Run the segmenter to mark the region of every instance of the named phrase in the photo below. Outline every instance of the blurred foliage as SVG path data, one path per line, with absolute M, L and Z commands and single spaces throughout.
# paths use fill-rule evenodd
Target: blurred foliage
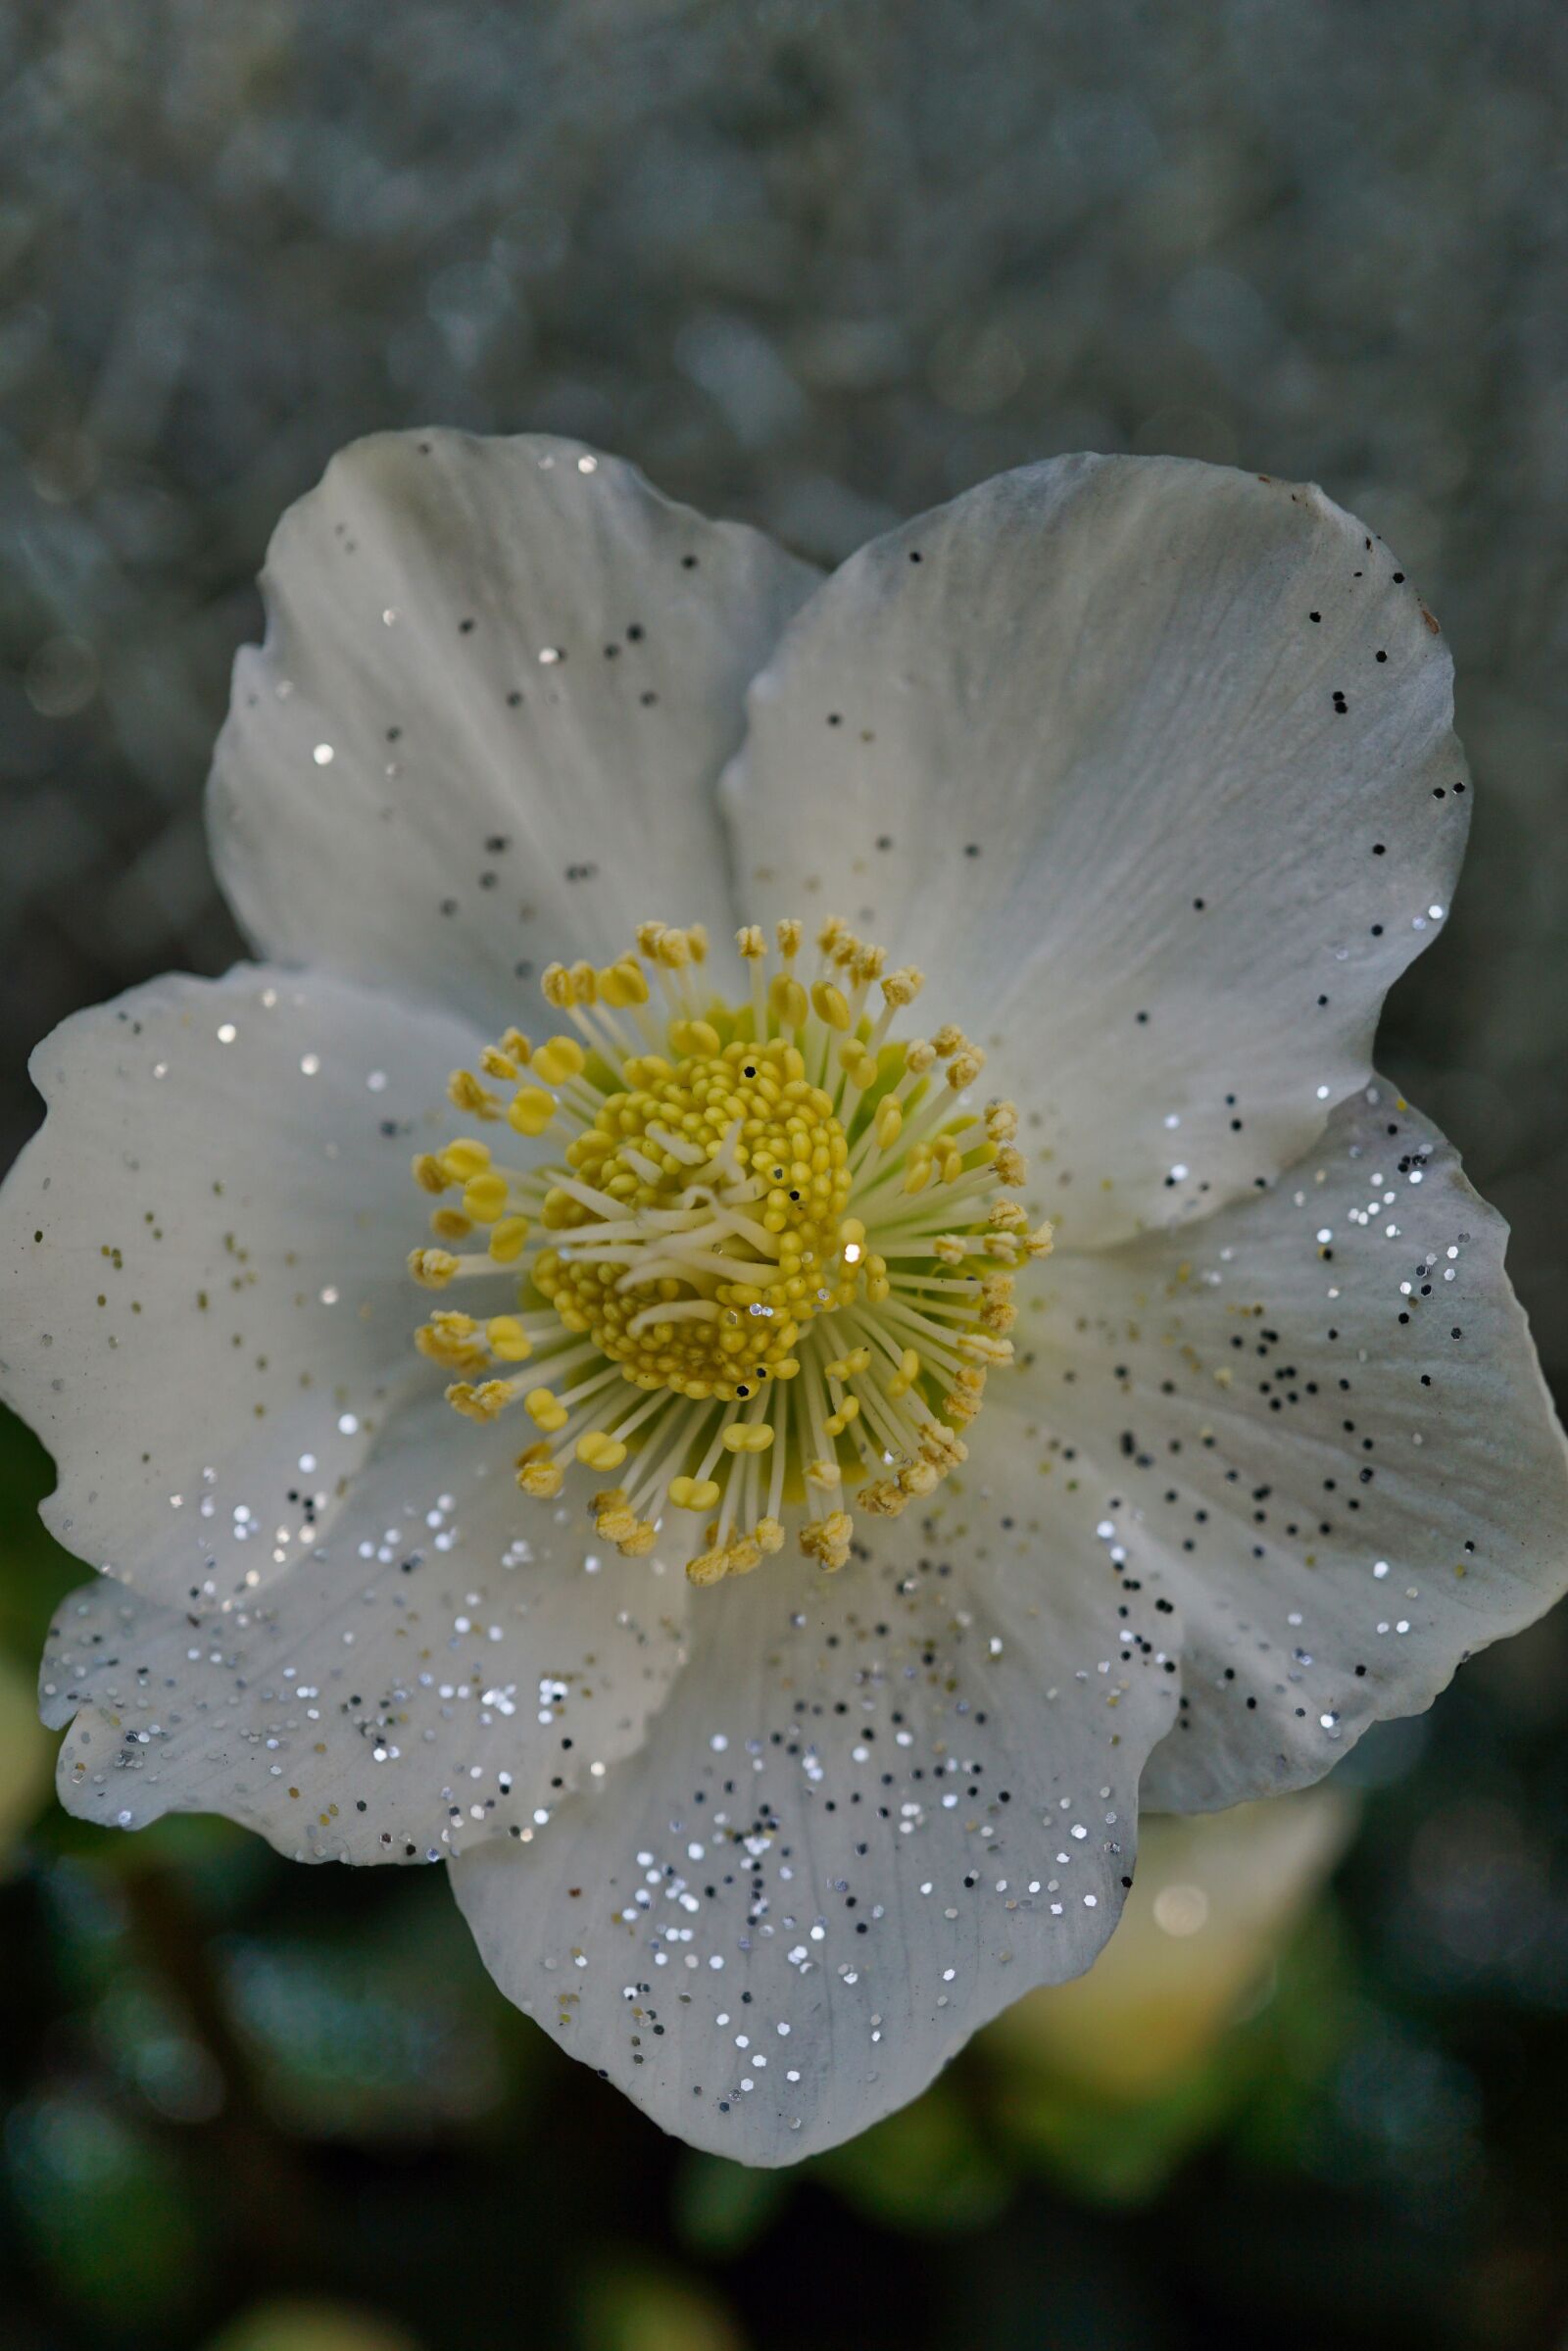
M 634 457 L 670 492 L 760 521 L 818 560 L 1002 466 L 1075 446 L 1173 451 L 1318 478 L 1391 538 L 1446 624 L 1479 787 L 1472 856 L 1453 923 L 1396 991 L 1382 1051 L 1516 1224 L 1510 1262 L 1554 1372 L 1568 1372 L 1568 939 L 1562 740 L 1568 683 L 1568 182 L 1561 166 L 1564 25 L 1543 0 L 1037 4 L 1024 0 L 20 0 L 0 14 L 0 1158 L 34 1118 L 22 1055 L 57 1017 L 172 962 L 217 970 L 236 949 L 201 849 L 198 793 L 270 526 L 344 439 L 409 421 L 579 432 Z M 505 2006 L 477 1964 L 437 1874 L 297 1870 L 222 1823 L 181 1818 L 119 1839 L 60 1813 L 25 1694 L 49 1614 L 80 1575 L 36 1522 L 49 1465 L 26 1434 L 0 1418 L 0 2335 L 14 2351 L 421 2351 L 539 2340 L 588 2351 L 1033 2351 L 1042 2342 L 1167 2351 L 1233 2339 L 1287 2351 L 1546 2351 L 1568 2335 L 1568 1626 L 1560 1615 L 1474 1664 L 1422 1724 L 1387 1727 L 1348 1760 L 1362 1826 L 1324 1895 L 1348 1814 L 1318 1813 L 1323 1833 L 1152 1830 L 1114 1962 L 1002 2018 L 909 2111 L 798 2172 L 756 2174 L 672 2144 Z
M 260 2304 L 239 2315 L 204 2347 L 204 2351 L 420 2351 L 413 2336 L 367 2312 L 345 2304 L 288 2299 Z

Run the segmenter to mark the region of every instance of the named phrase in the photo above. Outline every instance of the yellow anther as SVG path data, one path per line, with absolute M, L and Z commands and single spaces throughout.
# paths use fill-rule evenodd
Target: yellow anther
M 415 1281 L 424 1288 L 443 1289 L 459 1271 L 459 1259 L 446 1250 L 430 1248 L 416 1248 L 409 1255 L 408 1268 Z
M 938 1058 L 947 1059 L 965 1046 L 965 1041 L 962 1031 L 954 1024 L 944 1024 L 933 1035 L 930 1041 L 933 1052 Z
M 427 1193 L 438 1195 L 447 1189 L 451 1180 L 443 1168 L 439 1157 L 428 1152 L 422 1152 L 413 1157 L 412 1170 L 416 1183 Z
M 915 1000 L 924 985 L 924 974 L 914 967 L 904 966 L 886 974 L 881 983 L 881 991 L 887 1004 L 896 1009 L 906 1007 Z
M 712 1479 L 699 1482 L 688 1476 L 678 1476 L 669 1483 L 668 1498 L 675 1507 L 699 1513 L 711 1509 L 719 1500 L 721 1489 Z
M 754 1572 L 760 1563 L 762 1553 L 760 1545 L 754 1537 L 743 1537 L 730 1546 L 727 1563 L 727 1573 L 731 1576 L 741 1576 Z
M 919 1456 L 931 1465 L 945 1471 L 960 1466 L 967 1457 L 967 1447 L 952 1429 L 941 1424 L 930 1424 L 922 1434 L 919 1445 Z
M 675 927 L 661 928 L 653 950 L 654 958 L 666 968 L 677 969 L 686 967 L 692 959 L 691 947 L 687 932 Z
M 986 1056 L 982 1049 L 966 1045 L 963 1050 L 956 1054 L 950 1063 L 947 1082 L 955 1092 L 959 1092 L 975 1082 L 985 1066 Z
M 908 1153 L 903 1190 L 906 1195 L 912 1196 L 924 1190 L 930 1182 L 933 1168 L 933 1154 L 929 1145 L 915 1145 Z
M 804 924 L 797 918 L 782 918 L 776 924 L 775 935 L 780 955 L 787 960 L 797 955 L 803 942 Z
M 887 1384 L 887 1395 L 895 1399 L 908 1393 L 918 1376 L 921 1368 L 919 1354 L 911 1347 L 906 1347 L 902 1352 L 897 1373 L 890 1378 Z
M 782 1525 L 775 1517 L 763 1517 L 754 1531 L 756 1541 L 763 1554 L 774 1555 L 782 1549 L 784 1542 L 784 1530 Z
M 576 1456 L 579 1461 L 596 1470 L 611 1470 L 620 1465 L 626 1459 L 628 1447 L 623 1443 L 603 1431 L 588 1431 L 577 1439 L 575 1448 Z
M 984 1115 L 988 1139 L 999 1145 L 1014 1142 L 1018 1133 L 1019 1119 L 1016 1105 L 1008 1100 L 997 1100 L 987 1105 Z
M 494 1421 L 514 1399 L 514 1391 L 511 1381 L 491 1380 L 476 1386 L 467 1382 L 457 1382 L 446 1390 L 446 1399 L 459 1413 L 482 1423 Z
M 534 1498 L 553 1498 L 561 1493 L 564 1482 L 564 1471 L 552 1454 L 548 1445 L 541 1444 L 527 1449 L 518 1458 L 516 1464 L 516 1482 L 520 1490 Z
M 848 1561 L 854 1522 L 847 1512 L 839 1510 L 821 1519 L 809 1522 L 802 1528 L 799 1539 L 801 1549 L 830 1572 L 836 1572 Z
M 983 1331 L 974 1331 L 961 1336 L 956 1342 L 956 1352 L 968 1361 L 976 1364 L 1003 1365 L 1011 1362 L 1013 1349 L 1009 1339 L 994 1337 Z
M 933 1157 L 942 1181 L 948 1183 L 956 1182 L 963 1170 L 963 1155 L 961 1148 L 953 1137 L 939 1137 L 933 1145 Z
M 491 1352 L 502 1360 L 514 1362 L 526 1360 L 533 1351 L 532 1344 L 517 1317 L 498 1316 L 489 1319 L 484 1329 Z
M 422 1355 L 450 1370 L 468 1370 L 480 1368 L 487 1359 L 488 1350 L 485 1340 L 473 1318 L 458 1312 L 444 1310 L 438 1312 L 416 1332 L 416 1345 Z
M 657 1528 L 651 1521 L 639 1521 L 628 1534 L 618 1539 L 617 1549 L 622 1556 L 633 1558 L 646 1556 L 653 1550 L 657 1538 Z
M 765 957 L 767 951 L 764 933 L 760 925 L 749 923 L 736 931 L 736 947 L 741 957 L 748 961 L 760 960 Z
M 556 1010 L 569 1009 L 575 1000 L 572 974 L 563 962 L 554 961 L 545 967 L 540 979 L 541 991 L 547 1003 Z
M 492 1156 L 489 1147 L 477 1139 L 460 1138 L 447 1145 L 439 1154 L 439 1161 L 449 1183 L 464 1183 L 490 1168 Z
M 826 918 L 816 934 L 816 943 L 823 955 L 831 955 L 845 937 L 849 927 L 842 917 L 831 915 Z
M 486 1045 L 479 1055 L 480 1066 L 486 1075 L 501 1081 L 515 1083 L 521 1074 L 521 1064 L 499 1046 Z
M 642 955 L 652 960 L 657 956 L 659 943 L 666 927 L 662 921 L 650 920 L 639 924 L 635 935 L 638 950 Z
M 575 1004 L 590 1004 L 596 1002 L 598 994 L 597 974 L 591 962 L 580 960 L 571 965 L 570 974 Z
M 706 926 L 699 922 L 688 926 L 685 934 L 689 953 L 693 961 L 699 964 L 706 961 L 709 948 L 709 938 Z
M 586 1064 L 586 1054 L 582 1046 L 575 1038 L 558 1034 L 536 1050 L 531 1064 L 534 1075 L 546 1086 L 559 1087 L 568 1079 L 580 1075 Z
M 939 1056 L 933 1044 L 925 1040 L 916 1040 L 909 1045 L 906 1053 L 906 1068 L 911 1075 L 922 1076 L 932 1067 Z
M 847 1031 L 851 1025 L 851 1016 L 847 1001 L 841 991 L 831 982 L 819 980 L 811 987 L 810 998 L 812 1007 L 828 1027 L 840 1031 Z
M 879 1102 L 874 1119 L 876 1140 L 880 1149 L 887 1150 L 898 1140 L 904 1126 L 904 1111 L 900 1101 L 894 1095 L 888 1095 Z
M 997 1180 L 1005 1186 L 1020 1187 L 1027 1179 L 1027 1164 L 1023 1154 L 1013 1146 L 1002 1146 L 997 1150 L 993 1165 Z
M 640 1522 L 629 1506 L 624 1489 L 615 1488 L 601 1491 L 593 1495 L 592 1504 L 596 1532 L 618 1544 L 630 1540 L 636 1535 Z
M 858 985 L 867 986 L 882 976 L 886 963 L 886 950 L 879 945 L 857 943 L 852 959 L 852 972 Z
M 808 1014 L 809 1004 L 806 990 L 801 982 L 788 973 L 778 973 L 773 977 L 768 990 L 768 1005 L 773 1018 L 781 1029 L 795 1032 L 804 1026 Z
M 1032 1258 L 1042 1257 L 1051 1253 L 1054 1248 L 1054 1225 L 1047 1220 L 1028 1236 L 1025 1246 L 1027 1255 Z
M 492 1228 L 488 1243 L 489 1255 L 498 1263 L 507 1264 L 515 1262 L 525 1248 L 530 1230 L 529 1220 L 519 1215 L 501 1217 Z
M 714 1548 L 689 1559 L 686 1568 L 687 1579 L 695 1586 L 706 1587 L 723 1580 L 728 1570 L 728 1548 Z
M 519 1133 L 535 1138 L 545 1132 L 555 1115 L 556 1105 L 554 1098 L 539 1087 L 528 1087 L 519 1090 L 514 1097 L 507 1113 L 510 1124 Z
M 671 1022 L 670 1039 L 677 1052 L 685 1055 L 716 1056 L 721 1049 L 721 1040 L 717 1031 L 707 1021 L 701 1018 Z
M 626 961 L 600 968 L 597 978 L 599 1000 L 612 1008 L 624 1008 L 634 1004 L 647 1001 L 647 982 L 639 967 Z M 636 992 L 640 983 L 641 993 Z
M 1029 1221 L 1027 1213 L 1020 1203 L 1010 1198 L 999 1197 L 992 1203 L 988 1211 L 987 1221 L 991 1231 L 1020 1233 L 1027 1230 Z
M 954 1266 L 961 1265 L 969 1251 L 966 1237 L 956 1234 L 944 1234 L 935 1237 L 932 1243 L 933 1253 L 941 1262 Z
M 724 1431 L 722 1441 L 724 1447 L 732 1453 L 759 1454 L 768 1449 L 774 1442 L 774 1429 L 768 1422 L 743 1424 L 732 1424 Z
M 539 1427 L 549 1433 L 554 1433 L 565 1425 L 569 1417 L 567 1409 L 548 1387 L 540 1387 L 529 1391 L 523 1399 L 525 1410 Z
M 474 1073 L 465 1068 L 453 1072 L 448 1082 L 448 1098 L 458 1109 L 487 1120 L 501 1116 L 500 1098 L 481 1084 Z
M 429 1219 L 429 1229 L 438 1242 L 458 1242 L 468 1238 L 472 1231 L 470 1220 L 455 1208 L 441 1208 L 432 1212 Z
M 463 1199 L 463 1211 L 475 1223 L 492 1224 L 497 1220 L 506 1207 L 511 1193 L 507 1180 L 497 1173 L 489 1172 L 472 1178 L 465 1187 Z
M 852 1084 L 861 1091 L 867 1090 L 878 1074 L 878 1058 L 861 1040 L 852 1035 L 842 1036 L 837 1048 L 837 1058 Z

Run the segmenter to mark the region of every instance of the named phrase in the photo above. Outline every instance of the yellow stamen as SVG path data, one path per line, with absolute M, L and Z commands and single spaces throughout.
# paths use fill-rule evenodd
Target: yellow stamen
M 542 1135 L 555 1117 L 556 1105 L 554 1097 L 539 1087 L 528 1087 L 519 1090 L 514 1097 L 507 1113 L 510 1124 L 519 1133 L 531 1137 Z
M 893 1518 L 966 1458 L 961 1432 L 981 1409 L 987 1376 L 1012 1360 L 1013 1268 L 1050 1250 L 1051 1234 L 1016 1198 L 1027 1178 L 1012 1102 L 960 1107 L 986 1057 L 955 1025 L 900 1042 L 896 1019 L 920 994 L 923 978 L 831 916 L 816 929 L 817 977 L 796 976 L 806 930 L 792 917 L 777 925 L 778 968 L 760 925 L 736 932 L 748 1001 L 724 1004 L 710 990 L 702 926 L 641 925 L 635 948 L 605 964 L 553 962 L 540 984 L 546 1002 L 577 1026 L 537 1046 L 512 1027 L 450 1080 L 451 1099 L 472 1119 L 551 1144 L 507 1168 L 473 1133 L 413 1158 L 414 1185 L 432 1198 L 432 1243 L 410 1253 L 410 1275 L 425 1289 L 480 1280 L 481 1313 L 434 1312 L 416 1332 L 417 1352 L 449 1375 L 453 1408 L 482 1423 L 519 1403 L 543 1436 L 515 1458 L 521 1493 L 551 1500 L 577 1467 L 626 1480 L 593 1494 L 592 1524 L 626 1558 L 688 1553 L 692 1518 L 707 1531 L 686 1574 L 700 1586 L 753 1573 L 795 1533 L 805 1554 L 832 1573 L 851 1558 L 855 1510 Z
M 549 1433 L 553 1433 L 564 1427 L 569 1417 L 568 1410 L 548 1387 L 540 1387 L 529 1391 L 523 1399 L 525 1409 L 539 1427 Z
M 580 1075 L 586 1064 L 586 1053 L 575 1038 L 558 1034 L 536 1050 L 531 1062 L 532 1071 L 544 1086 L 559 1087 L 569 1078 Z

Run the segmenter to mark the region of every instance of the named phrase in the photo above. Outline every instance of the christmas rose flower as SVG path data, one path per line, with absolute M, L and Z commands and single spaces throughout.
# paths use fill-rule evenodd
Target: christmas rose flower
M 1000 478 L 873 543 L 826 582 L 748 529 L 709 523 L 574 443 L 430 432 L 358 444 L 285 518 L 270 556 L 268 642 L 240 656 L 210 804 L 218 871 L 260 959 L 216 981 L 171 977 L 67 1021 L 36 1057 L 49 1118 L 5 1187 L 3 1390 L 58 1457 L 49 1525 L 101 1573 L 62 1608 L 42 1675 L 69 1807 L 126 1829 L 180 1808 L 222 1811 L 301 1859 L 441 1863 L 507 1995 L 679 2135 L 753 2163 L 784 2162 L 851 2134 L 916 2092 L 975 2027 L 1027 1990 L 1090 1966 L 1133 1880 L 1137 1811 L 1215 1809 L 1318 1780 L 1375 1719 L 1425 1707 L 1468 1652 L 1535 1618 L 1564 1586 L 1565 1454 L 1503 1266 L 1503 1232 L 1440 1136 L 1369 1065 L 1383 993 L 1445 920 L 1470 806 L 1438 627 L 1384 546 L 1316 491 L 1182 462 L 1067 458 Z

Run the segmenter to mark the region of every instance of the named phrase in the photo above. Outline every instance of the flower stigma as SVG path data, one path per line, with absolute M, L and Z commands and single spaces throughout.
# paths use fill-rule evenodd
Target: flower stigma
M 430 1242 L 410 1253 L 413 1279 L 434 1292 L 472 1282 L 511 1293 L 503 1311 L 436 1310 L 416 1335 L 420 1352 L 455 1375 L 445 1393 L 456 1411 L 486 1424 L 514 1410 L 537 1432 L 514 1457 L 518 1488 L 537 1499 L 554 1499 L 577 1465 L 605 1480 L 590 1503 L 597 1533 L 633 1558 L 672 1542 L 697 1586 L 751 1572 L 796 1529 L 800 1549 L 831 1572 L 849 1559 L 855 1510 L 894 1517 L 961 1464 L 989 1372 L 1012 1361 L 1013 1269 L 1052 1247 L 1013 1194 L 1026 1175 L 1011 1102 L 963 1107 L 985 1055 L 953 1026 L 907 1042 L 892 1034 L 923 984 L 832 918 L 818 931 L 815 977 L 798 974 L 804 925 L 778 923 L 778 969 L 757 925 L 736 934 L 750 1001 L 726 1005 L 705 983 L 706 932 L 647 922 L 615 963 L 549 966 L 542 993 L 572 1028 L 536 1044 L 513 1028 L 450 1080 L 450 1100 L 480 1126 L 507 1127 L 545 1155 L 515 1166 L 475 1134 L 414 1159 L 415 1182 L 434 1198 Z

